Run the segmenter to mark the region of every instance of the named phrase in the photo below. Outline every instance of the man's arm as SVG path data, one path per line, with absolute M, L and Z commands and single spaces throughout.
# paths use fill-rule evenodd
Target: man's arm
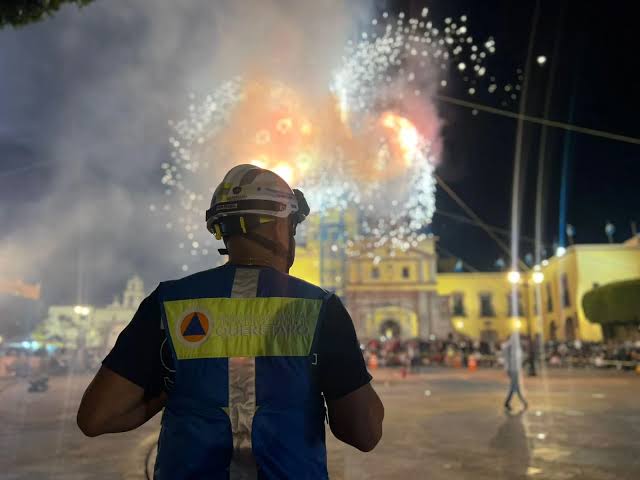
M 378 443 L 382 434 L 382 423 L 384 416 L 384 408 L 380 399 L 370 384 L 371 376 L 367 371 L 353 323 L 348 313 L 336 295 L 328 299 L 323 311 L 321 327 L 319 333 L 318 360 L 321 388 L 327 403 L 331 431 L 338 439 L 364 452 L 371 451 Z
M 159 327 L 160 311 L 156 290 L 142 302 L 132 320 L 120 334 L 113 348 L 104 360 L 102 366 L 86 390 L 80 405 L 77 417 L 78 426 L 87 436 L 95 436 L 107 433 L 127 431 L 140 426 L 162 409 L 166 401 L 166 397 L 162 392 L 159 354 L 164 337 Z
M 107 368 L 102 366 L 84 393 L 77 415 L 77 424 L 84 434 L 90 437 L 94 437 L 102 434 L 128 431 L 136 428 L 150 419 L 164 407 L 167 398 L 164 392 L 156 397 L 149 399 L 144 399 L 144 389 Z
M 332 433 L 340 440 L 364 452 L 369 452 L 375 448 L 382 436 L 382 424 L 384 416 L 384 408 L 380 399 L 370 383 L 363 386 L 339 399 L 327 401 L 329 413 L 329 423 Z

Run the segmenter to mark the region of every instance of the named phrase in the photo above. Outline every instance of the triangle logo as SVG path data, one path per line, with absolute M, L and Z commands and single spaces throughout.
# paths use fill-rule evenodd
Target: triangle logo
M 204 336 L 206 333 L 202 325 L 199 317 L 197 312 L 195 312 L 192 317 L 187 327 L 183 333 L 183 336 Z

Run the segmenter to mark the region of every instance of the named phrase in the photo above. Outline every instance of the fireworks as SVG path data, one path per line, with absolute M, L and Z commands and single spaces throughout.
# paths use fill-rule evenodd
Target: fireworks
M 494 77 L 488 75 L 487 58 L 497 50 L 493 37 L 477 44 L 469 32 L 466 16 L 445 19 L 443 28 L 435 27 L 424 8 L 419 18 L 408 19 L 401 13 L 395 19 L 386 13 L 372 20 L 370 30 L 362 33 L 359 41 L 347 43 L 342 63 L 334 72 L 325 97 L 312 99 L 286 85 L 268 78 L 235 78 L 225 83 L 197 104 L 192 95 L 188 118 L 171 125 L 176 133 L 170 138 L 172 162 L 161 165 L 167 200 L 163 210 L 172 214 L 166 228 L 183 230 L 186 239 L 178 245 L 193 261 L 210 251 L 212 239 L 204 227 L 204 214 L 216 182 L 233 164 L 248 163 L 273 170 L 293 186 L 303 189 L 315 214 L 323 215 L 334 209 L 357 209 L 361 231 L 346 244 L 354 246 L 365 242 L 370 246 L 406 250 L 422 239 L 435 211 L 435 186 L 433 175 L 440 154 L 439 119 L 430 96 L 448 86 L 446 75 L 461 75 L 469 95 L 474 95 L 484 83 L 489 94 L 499 90 Z M 512 100 L 517 97 L 512 84 L 503 88 Z M 355 246 L 348 253 L 359 254 Z

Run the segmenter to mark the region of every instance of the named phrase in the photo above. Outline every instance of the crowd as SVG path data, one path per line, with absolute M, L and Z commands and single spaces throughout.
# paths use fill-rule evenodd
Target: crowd
M 416 367 L 434 365 L 462 367 L 475 366 L 493 367 L 502 365 L 501 343 L 473 340 L 466 338 L 455 338 L 451 335 L 446 339 L 423 339 L 417 338 L 409 340 L 392 339 L 382 340 L 373 339 L 361 345 L 365 359 L 369 365 L 384 366 Z M 572 342 L 549 341 L 545 343 L 543 348 L 537 340 L 533 342 L 534 357 L 538 363 L 544 361 L 549 367 L 584 367 L 633 369 L 640 364 L 640 341 L 630 342 L 589 343 L 577 340 Z M 524 335 L 521 340 L 524 362 L 529 361 L 532 342 Z
M 445 339 L 422 339 L 418 338 L 407 340 L 394 339 L 378 340 L 370 340 L 361 346 L 367 364 L 382 367 L 404 367 L 413 368 L 432 365 L 459 367 L 477 366 L 486 367 L 497 367 L 503 364 L 500 342 L 488 342 L 450 336 Z M 583 367 L 633 369 L 640 365 L 640 341 L 597 343 L 582 342 L 578 340 L 571 342 L 547 341 L 542 352 L 538 343 L 534 342 L 534 355 L 538 362 L 544 361 L 549 367 Z M 43 350 L 31 351 L 23 349 L 10 348 L 0 351 L 0 377 L 30 377 L 37 374 L 56 375 L 64 374 L 71 370 L 78 371 L 95 371 L 99 365 L 100 357 L 97 352 L 90 351 L 78 352 L 59 348 L 52 354 Z M 523 361 L 528 362 L 530 343 L 527 337 L 522 337 Z

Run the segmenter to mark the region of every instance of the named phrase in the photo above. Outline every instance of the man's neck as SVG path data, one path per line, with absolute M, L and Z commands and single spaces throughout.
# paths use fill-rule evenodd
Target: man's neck
M 286 260 L 280 257 L 276 257 L 272 255 L 230 255 L 229 259 L 229 263 L 233 265 L 246 266 L 250 266 L 269 267 L 284 273 L 288 273 L 288 269 Z

